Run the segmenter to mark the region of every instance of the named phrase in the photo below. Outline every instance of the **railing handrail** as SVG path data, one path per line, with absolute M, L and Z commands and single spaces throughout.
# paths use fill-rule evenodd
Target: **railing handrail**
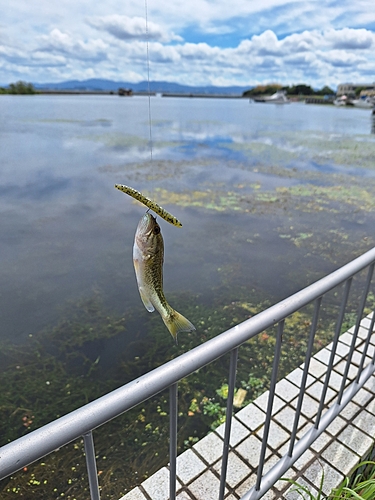
M 249 319 L 233 327 L 219 335 L 125 385 L 18 439 L 0 448 L 0 479 L 2 479 L 98 427 L 151 397 L 242 344 L 248 340 L 316 299 L 368 266 L 375 261 L 375 247 L 364 254 L 328 275 Z

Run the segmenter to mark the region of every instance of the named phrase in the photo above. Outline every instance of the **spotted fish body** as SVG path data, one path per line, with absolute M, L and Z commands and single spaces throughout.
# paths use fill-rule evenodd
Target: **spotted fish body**
M 168 212 L 162 207 L 135 189 L 125 185 L 119 184 L 115 184 L 115 188 L 116 188 L 132 197 L 142 203 L 161 217 L 169 223 L 178 227 L 182 227 L 181 223 L 178 219 Z
M 163 238 L 155 218 L 150 213 L 146 212 L 139 222 L 136 232 L 133 250 L 133 259 L 138 286 L 141 298 L 146 308 L 149 312 L 158 311 L 171 334 L 177 344 L 177 335 L 181 332 L 187 332 L 195 330 L 194 325 L 187 319 L 171 307 L 168 303 L 164 295 L 163 288 L 163 272 L 164 250 Z

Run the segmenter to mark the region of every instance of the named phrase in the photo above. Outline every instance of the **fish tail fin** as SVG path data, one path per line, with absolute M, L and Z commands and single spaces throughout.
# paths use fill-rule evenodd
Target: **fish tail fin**
M 171 308 L 170 312 L 166 315 L 162 317 L 163 321 L 174 339 L 177 346 L 177 335 L 182 332 L 188 332 L 196 330 L 193 324 L 186 318 L 181 314 Z

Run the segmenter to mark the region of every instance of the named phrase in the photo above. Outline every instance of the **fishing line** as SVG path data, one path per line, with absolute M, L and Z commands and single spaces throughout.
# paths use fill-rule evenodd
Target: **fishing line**
M 152 165 L 153 153 L 152 130 L 151 110 L 150 87 L 150 74 L 149 51 L 149 43 L 148 20 L 148 11 L 147 0 L 145 0 L 145 13 L 146 35 L 146 41 L 147 63 L 147 71 L 148 93 L 148 106 L 149 124 L 149 128 L 150 150 L 150 159 Z

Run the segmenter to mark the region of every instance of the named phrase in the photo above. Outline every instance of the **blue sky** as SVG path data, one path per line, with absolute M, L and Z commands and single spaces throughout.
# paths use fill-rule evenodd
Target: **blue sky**
M 370 83 L 375 81 L 375 0 L 292 0 L 171 0 L 165 3 L 158 0 L 148 0 L 148 14 L 150 79 L 171 81 L 192 85 L 236 85 L 251 86 L 263 83 L 278 82 L 284 85 L 307 83 L 318 89 L 326 84 L 335 87 L 342 82 L 359 82 Z M 72 79 L 103 78 L 119 81 L 138 82 L 147 78 L 145 20 L 145 0 L 105 0 L 101 2 L 90 0 L 14 0 L 10 2 L 3 0 L 0 22 L 0 82 L 4 84 L 20 80 L 36 82 L 55 82 Z

